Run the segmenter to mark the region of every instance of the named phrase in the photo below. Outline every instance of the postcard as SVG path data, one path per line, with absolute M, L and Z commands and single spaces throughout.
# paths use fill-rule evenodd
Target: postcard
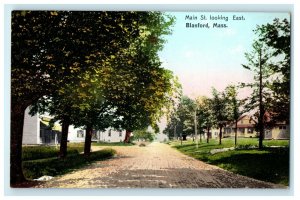
M 287 12 L 189 12 L 130 11 L 13 10 L 11 14 L 11 85 L 10 184 L 12 188 L 197 188 L 261 188 L 288 189 L 290 185 L 290 102 L 291 52 L 291 15 Z

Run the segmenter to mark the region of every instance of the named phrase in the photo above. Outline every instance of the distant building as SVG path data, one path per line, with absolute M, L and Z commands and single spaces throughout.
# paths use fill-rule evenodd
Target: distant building
M 251 138 L 260 136 L 259 135 L 259 134 L 255 129 L 256 123 L 257 123 L 255 119 L 254 119 L 248 115 L 243 115 L 238 119 L 237 128 L 237 136 L 240 137 Z M 289 127 L 290 126 L 285 123 L 281 122 L 282 123 L 278 123 L 274 124 L 270 127 L 266 127 L 265 129 L 264 138 L 267 139 L 288 139 L 290 138 Z M 232 122 L 224 127 L 222 130 L 222 134 L 223 138 L 230 137 L 234 137 L 235 135 L 235 131 L 236 127 L 235 123 Z M 214 138 L 215 139 L 219 137 L 219 128 L 215 127 L 211 129 L 210 134 L 210 138 Z M 207 138 L 207 132 L 205 132 L 205 138 Z
M 258 136 L 255 130 L 255 126 L 256 122 L 253 118 L 247 115 L 243 115 L 238 119 L 237 126 L 237 135 L 240 137 L 248 137 L 250 138 Z M 232 122 L 224 128 L 224 132 L 223 137 L 233 137 L 235 136 L 235 132 L 236 126 L 234 122 Z
M 123 130 L 116 130 L 112 128 L 109 128 L 104 131 L 98 131 L 94 130 L 92 136 L 92 141 L 97 142 L 122 142 L 124 141 L 126 132 Z M 84 142 L 85 140 L 85 136 L 86 132 L 85 130 L 76 128 L 76 129 L 72 126 L 69 127 L 69 131 L 68 138 L 69 142 Z

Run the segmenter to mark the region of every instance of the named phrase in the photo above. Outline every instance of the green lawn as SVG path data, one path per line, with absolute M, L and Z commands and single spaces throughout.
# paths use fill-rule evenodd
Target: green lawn
M 93 162 L 109 158 L 115 154 L 115 150 L 108 148 L 99 151 L 91 152 L 90 156 L 87 157 L 80 153 L 82 152 L 84 147 L 84 143 L 69 143 L 67 157 L 63 159 L 58 158 L 59 147 L 51 146 L 24 146 L 23 149 L 22 160 L 23 158 L 23 173 L 27 179 L 35 179 L 45 175 L 51 176 L 55 176 L 64 174 Z
M 210 151 L 214 149 L 234 147 L 234 139 L 230 138 L 222 139 L 222 145 L 218 145 L 218 140 L 210 140 L 209 144 L 202 142 L 204 143 L 199 144 L 197 150 L 195 142 L 189 141 L 184 141 L 182 145 L 178 141 L 170 143 L 173 147 L 186 154 L 195 158 L 233 172 L 260 180 L 287 185 L 289 184 L 289 140 L 264 140 L 264 150 L 257 150 L 258 142 L 258 138 L 238 138 L 238 148 L 234 150 L 226 151 L 213 154 Z
M 22 149 L 22 159 L 23 161 L 41 159 L 46 158 L 57 157 L 59 153 L 59 146 L 23 146 Z M 83 152 L 84 147 L 84 143 L 68 143 L 67 154 L 69 155 L 74 154 L 78 155 L 79 153 Z

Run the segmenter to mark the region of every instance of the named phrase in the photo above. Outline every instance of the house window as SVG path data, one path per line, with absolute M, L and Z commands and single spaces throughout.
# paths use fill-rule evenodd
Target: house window
M 279 126 L 279 129 L 286 129 L 286 126 Z
M 225 134 L 227 134 L 231 133 L 231 129 L 229 128 L 225 128 L 225 132 L 224 130 Z
M 84 133 L 83 130 L 77 130 L 77 137 L 79 138 L 83 138 L 84 137 Z
M 238 131 L 242 134 L 246 133 L 245 132 L 245 128 L 239 128 Z
M 248 133 L 253 133 L 253 128 L 248 128 Z
M 119 131 L 119 137 L 122 137 L 122 131 Z
M 108 133 L 108 137 L 111 137 L 111 128 Z

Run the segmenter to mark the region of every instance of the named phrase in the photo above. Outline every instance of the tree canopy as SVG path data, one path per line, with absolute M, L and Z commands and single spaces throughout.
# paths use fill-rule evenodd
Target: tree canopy
M 160 67 L 160 63 L 157 53 L 163 46 L 164 41 L 162 35 L 170 33 L 170 26 L 174 20 L 158 12 L 103 12 L 89 11 L 85 12 L 75 11 L 13 11 L 12 16 L 12 34 L 11 99 L 12 124 L 11 141 L 11 158 L 17 161 L 11 165 L 11 176 L 12 184 L 23 180 L 21 165 L 22 133 L 24 114 L 26 107 L 33 104 L 40 103 L 38 107 L 48 111 L 63 123 L 88 126 L 95 126 L 99 129 L 106 127 L 108 122 L 100 119 L 108 119 L 107 115 L 114 114 L 116 124 L 124 119 L 129 120 L 120 127 L 133 129 L 138 128 L 151 124 L 161 115 L 160 111 L 172 93 L 172 73 Z M 136 123 L 138 127 L 131 127 Z M 63 125 L 63 130 L 67 128 Z

